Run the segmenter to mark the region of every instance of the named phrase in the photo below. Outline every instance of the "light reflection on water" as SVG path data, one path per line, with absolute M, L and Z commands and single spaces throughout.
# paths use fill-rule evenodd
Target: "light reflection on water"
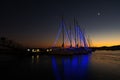
M 63 71 L 62 72 L 64 73 L 60 73 L 60 70 L 58 65 L 57 64 L 56 56 L 55 58 L 53 55 L 52 60 L 52 65 L 55 77 L 56 77 L 56 80 L 79 80 L 84 79 L 85 80 L 86 79 L 87 80 L 88 74 L 88 70 L 90 58 L 90 55 L 83 55 L 79 56 L 73 56 L 72 58 L 70 57 L 63 57 L 61 63 L 62 61 Z
M 56 80 L 61 80 L 61 78 L 58 67 L 55 57 L 53 55 L 52 60 L 52 64 L 53 72 L 55 76 Z
M 32 64 L 35 63 L 39 63 L 40 59 L 40 55 L 36 55 L 35 57 L 33 54 L 32 59 Z
M 22 57 L 17 57 L 13 55 L 0 55 L 0 70 L 2 74 L 1 76 L 2 76 L 6 75 L 6 79 L 8 77 L 14 78 L 12 77 L 15 76 L 21 78 L 19 77 L 25 78 L 23 77 L 30 78 L 28 77 L 34 78 L 48 80 L 120 80 L 120 51 L 97 51 L 89 55 L 69 56 L 56 56 L 42 55 L 38 55 Z

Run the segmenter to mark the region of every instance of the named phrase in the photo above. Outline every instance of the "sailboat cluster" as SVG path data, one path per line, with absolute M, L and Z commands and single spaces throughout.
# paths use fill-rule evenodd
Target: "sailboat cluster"
M 86 36 L 85 35 L 85 34 L 82 30 L 78 24 L 77 20 L 74 19 L 74 26 L 72 30 L 71 25 L 68 30 L 64 22 L 63 17 L 62 19 L 58 33 L 56 39 L 54 43 L 53 48 L 52 54 L 65 54 L 63 55 L 68 54 L 87 54 L 92 52 L 93 51 L 89 48 L 90 46 L 89 42 Z M 60 38 L 60 33 L 62 33 L 62 44 L 59 48 L 55 48 L 58 46 L 56 46 L 59 36 Z M 65 46 L 67 40 L 68 38 L 69 46 Z

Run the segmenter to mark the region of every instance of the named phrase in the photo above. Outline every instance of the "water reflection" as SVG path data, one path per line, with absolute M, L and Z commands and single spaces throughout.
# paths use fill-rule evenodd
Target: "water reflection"
M 90 58 L 90 55 L 79 55 L 81 56 L 66 57 L 62 57 L 61 62 L 62 62 L 61 66 L 62 64 L 61 68 L 59 65 L 58 67 L 57 58 L 53 56 L 52 59 L 52 65 L 54 73 L 54 75 L 56 78 L 56 80 L 62 80 L 60 79 L 67 80 L 87 80 L 88 74 L 88 70 Z M 62 67 L 62 72 L 60 72 L 60 71 Z
M 52 66 L 55 78 L 57 79 L 55 80 L 61 80 L 60 73 L 59 72 L 61 71 L 59 71 L 57 63 L 55 57 L 53 55 L 52 60 Z
M 59 57 L 47 55 L 38 55 L 21 57 L 10 55 L 0 55 L 0 66 L 1 76 L 11 77 L 11 79 L 15 78 L 22 78 L 26 77 L 26 79 L 31 78 L 36 79 L 53 80 L 54 80 L 54 77 L 57 80 L 94 80 L 120 80 L 120 51 L 97 51 L 91 55 L 84 55 L 68 57 L 63 57 L 57 56 Z M 51 62 L 52 60 L 52 64 Z M 54 71 L 54 75 L 53 73 Z
M 32 64 L 35 64 L 33 63 L 38 64 L 40 59 L 39 60 L 40 56 L 38 55 L 33 55 L 32 58 Z

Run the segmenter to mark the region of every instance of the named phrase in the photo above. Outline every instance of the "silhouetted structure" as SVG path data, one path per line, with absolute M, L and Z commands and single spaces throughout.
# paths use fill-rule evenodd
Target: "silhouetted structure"
M 111 46 L 109 47 L 105 46 L 99 47 L 95 47 L 92 49 L 99 50 L 120 50 L 120 45 L 114 45 L 116 46 Z
M 17 53 L 15 54 L 19 53 L 24 54 L 20 52 L 24 52 L 24 47 L 18 43 L 12 40 L 10 40 L 5 37 L 1 37 L 0 40 L 0 50 L 1 54 L 4 53 L 11 53 L 9 54 Z

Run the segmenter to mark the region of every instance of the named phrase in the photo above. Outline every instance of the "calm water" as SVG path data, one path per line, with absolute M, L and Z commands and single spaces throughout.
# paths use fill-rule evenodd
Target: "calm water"
M 70 56 L 62 57 L 58 56 L 54 56 L 40 55 L 23 57 L 19 57 L 8 55 L 0 55 L 0 68 L 1 78 L 17 79 L 32 79 L 51 80 L 120 80 L 120 51 L 97 51 L 89 55 Z

